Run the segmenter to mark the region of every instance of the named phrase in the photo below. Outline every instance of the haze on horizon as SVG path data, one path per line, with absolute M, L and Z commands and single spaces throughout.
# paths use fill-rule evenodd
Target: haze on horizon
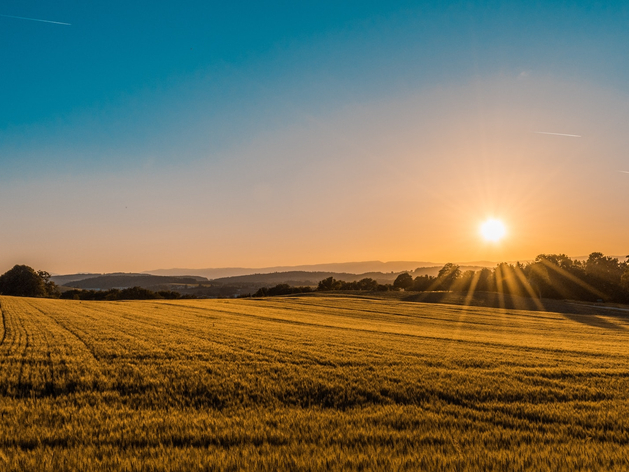
M 175 5 L 114 1 L 100 6 L 73 1 L 60 3 L 7 1 L 0 8 L 0 59 L 8 72 L 0 77 L 0 273 L 19 262 L 56 273 L 125 271 L 136 272 L 157 268 L 262 267 L 373 260 L 479 261 L 529 260 L 541 253 L 628 255 L 629 251 L 629 29 L 629 7 L 623 2 L 590 3 L 468 2 L 428 5 L 424 2 L 302 2 L 298 4 L 243 2 L 187 2 Z M 491 217 L 505 223 L 506 235 L 497 242 L 482 239 L 478 227 Z M 51 20 L 68 25 L 19 20 L 10 16 Z

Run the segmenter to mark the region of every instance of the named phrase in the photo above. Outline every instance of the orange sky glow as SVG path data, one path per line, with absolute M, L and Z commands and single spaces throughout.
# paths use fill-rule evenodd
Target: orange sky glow
M 477 261 L 532 260 L 537 254 L 560 252 L 576 257 L 598 251 L 617 256 L 629 252 L 629 175 L 621 172 L 625 157 L 623 128 L 629 120 L 629 98 L 582 83 L 565 83 L 527 76 L 494 78 L 420 91 L 414 94 L 347 107 L 321 119 L 305 117 L 300 122 L 262 134 L 224 151 L 211 166 L 201 160 L 186 168 L 161 168 L 148 162 L 142 170 L 123 175 L 73 176 L 17 182 L 1 188 L 3 210 L 2 244 L 13 250 L 0 261 L 3 269 L 15 263 L 27 263 L 59 273 L 79 271 L 134 271 L 175 267 L 198 268 L 236 266 L 256 267 L 368 260 Z M 509 231 L 500 242 L 488 242 L 479 235 L 479 225 L 488 218 L 501 219 Z M 7 204 L 17 197 L 22 203 L 19 213 Z M 555 132 L 582 136 L 570 137 L 538 133 Z

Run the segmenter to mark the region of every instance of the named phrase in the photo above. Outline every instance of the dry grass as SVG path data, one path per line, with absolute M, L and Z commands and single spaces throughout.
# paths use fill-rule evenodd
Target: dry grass
M 396 470 L 629 470 L 629 319 L 618 315 L 582 315 L 431 304 L 337 296 L 240 300 L 96 302 L 0 298 L 4 330 L 0 337 L 0 469 L 9 470 Z

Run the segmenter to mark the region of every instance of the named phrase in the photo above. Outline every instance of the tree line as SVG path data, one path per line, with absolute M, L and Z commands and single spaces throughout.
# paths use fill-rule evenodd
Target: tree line
M 599 252 L 594 252 L 584 261 L 572 259 L 564 254 L 541 254 L 531 263 L 500 263 L 494 269 L 486 268 L 476 271 L 471 270 L 463 271 L 456 264 L 446 263 L 435 276 L 426 275 L 414 277 L 408 272 L 401 273 L 392 284 L 381 284 L 371 278 L 348 282 L 329 277 L 321 280 L 316 288 L 292 286 L 288 284 L 280 284 L 270 288 L 264 287 L 253 293 L 254 297 L 285 295 L 318 291 L 380 291 L 399 290 L 425 292 L 434 291 L 495 292 L 533 298 L 567 299 L 587 301 L 604 301 L 629 303 L 629 256 L 623 263 L 617 258 L 606 256 Z M 25 265 L 17 265 L 0 276 L 0 295 L 88 300 L 126 300 L 195 298 L 191 295 L 182 295 L 175 291 L 153 291 L 139 287 L 101 291 L 87 290 L 72 290 L 61 293 L 48 272 L 35 270 Z
M 82 290 L 78 289 L 66 291 L 61 294 L 59 298 L 63 299 L 84 300 L 114 301 L 121 300 L 139 300 L 162 299 L 191 299 L 196 297 L 192 295 L 183 295 L 176 291 L 161 290 L 156 292 L 142 287 L 135 286 L 123 289 L 95 290 Z
M 155 292 L 138 286 L 124 289 L 113 289 L 100 291 L 92 290 L 71 290 L 61 293 L 58 286 L 50 279 L 51 275 L 45 271 L 36 271 L 27 265 L 15 265 L 13 268 L 0 276 L 0 295 L 20 296 L 24 297 L 53 298 L 84 300 L 130 300 L 163 299 L 197 298 L 191 295 L 182 295 L 178 292 L 165 290 Z
M 469 270 L 463 272 L 457 264 L 446 263 L 435 276 L 426 275 L 414 277 L 408 272 L 401 273 L 392 284 L 380 284 L 373 279 L 367 278 L 353 282 L 346 282 L 329 277 L 319 282 L 316 291 L 338 291 L 342 290 L 363 291 L 381 291 L 398 290 L 428 292 L 433 291 L 496 292 L 533 298 L 568 299 L 586 301 L 604 301 L 629 303 L 629 255 L 626 262 L 620 262 L 618 258 L 606 256 L 599 252 L 594 252 L 584 261 L 572 259 L 564 254 L 541 254 L 531 263 L 500 263 L 494 269 L 486 268 L 477 271 Z M 260 289 L 254 296 L 266 296 L 315 291 L 306 287 L 291 287 L 284 284 L 271 288 Z
M 7 295 L 29 297 L 37 297 L 58 298 L 60 294 L 59 288 L 50 279 L 51 275 L 45 271 L 36 271 L 31 267 L 24 265 L 15 265 L 13 268 L 0 276 L 0 295 Z

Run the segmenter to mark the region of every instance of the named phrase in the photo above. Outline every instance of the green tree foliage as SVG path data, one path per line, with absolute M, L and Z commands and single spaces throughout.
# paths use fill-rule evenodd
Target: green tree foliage
M 30 267 L 25 265 L 16 265 L 0 277 L 0 294 L 5 295 L 29 297 L 57 297 L 59 293 L 57 288 L 54 282 L 50 281 L 50 274 L 44 271 L 36 271 Z

